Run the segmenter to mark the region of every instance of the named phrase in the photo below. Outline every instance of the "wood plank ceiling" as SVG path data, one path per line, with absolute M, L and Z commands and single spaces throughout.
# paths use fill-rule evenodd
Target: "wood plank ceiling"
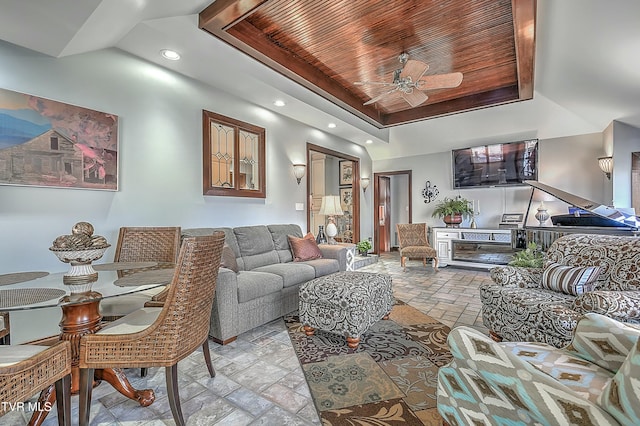
M 201 28 L 369 122 L 380 128 L 532 98 L 534 71 L 536 0 L 217 0 L 200 13 L 199 24 Z M 353 85 L 357 81 L 392 82 L 394 70 L 402 67 L 397 58 L 404 52 L 408 53 L 410 59 L 426 62 L 430 66 L 425 75 L 462 72 L 464 77 L 461 85 L 455 88 L 427 90 L 428 100 L 414 109 L 396 92 L 370 105 L 362 105 L 390 88 L 373 85 Z

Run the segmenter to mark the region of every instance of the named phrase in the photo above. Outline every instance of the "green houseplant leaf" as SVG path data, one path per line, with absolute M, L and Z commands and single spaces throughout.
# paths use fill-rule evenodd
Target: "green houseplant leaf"
M 372 247 L 371 243 L 369 241 L 365 240 L 358 242 L 356 245 L 357 250 L 361 253 L 365 253 L 369 251 Z
M 515 253 L 512 260 L 507 265 L 520 267 L 541 268 L 544 266 L 545 254 L 538 246 L 535 242 L 529 242 L 529 243 L 526 249 Z
M 461 214 L 465 219 L 469 218 L 472 213 L 473 215 L 473 209 L 469 200 L 460 196 L 453 197 L 455 198 L 446 197 L 437 203 L 431 217 L 445 218 L 445 216 L 452 216 L 456 214 Z

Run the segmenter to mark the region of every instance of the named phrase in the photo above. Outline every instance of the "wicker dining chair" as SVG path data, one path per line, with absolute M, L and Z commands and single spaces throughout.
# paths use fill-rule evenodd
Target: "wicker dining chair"
M 71 382 L 71 347 L 69 341 L 61 341 L 52 346 L 24 345 L 0 346 L 0 408 L 0 416 L 4 415 L 10 410 L 11 404 L 22 403 L 54 383 L 56 392 L 58 425 L 71 426 L 70 404 Z
M 176 263 L 180 246 L 181 227 L 121 227 L 115 251 L 114 262 L 145 262 L 150 261 L 162 263 L 168 265 Z M 153 289 L 112 299 L 104 299 L 101 304 L 101 311 L 104 321 L 113 321 L 144 306 L 145 302 L 156 299 L 164 299 L 163 293 L 165 288 L 160 287 Z
M 143 308 L 107 325 L 97 333 L 83 336 L 80 341 L 79 365 L 80 371 L 80 425 L 87 425 L 89 421 L 92 384 L 95 369 L 112 368 L 165 367 L 168 398 L 173 417 L 177 425 L 184 425 L 178 392 L 177 363 L 202 346 L 211 377 L 215 375 L 211 362 L 208 344 L 208 334 L 218 272 L 224 240 L 224 233 L 217 232 L 209 236 L 185 238 L 182 244 L 176 269 L 172 282 L 169 286 L 166 301 L 162 308 Z

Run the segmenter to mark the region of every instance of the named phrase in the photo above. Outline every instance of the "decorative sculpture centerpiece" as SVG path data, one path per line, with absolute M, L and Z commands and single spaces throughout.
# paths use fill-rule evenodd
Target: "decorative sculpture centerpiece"
M 537 213 L 535 214 L 535 218 L 539 221 L 539 225 L 540 227 L 544 226 L 545 222 L 550 218 L 550 216 L 544 204 L 544 201 L 542 201 L 537 209 Z
M 76 292 L 89 291 L 92 283 L 97 280 L 98 274 L 92 267 L 92 262 L 101 258 L 110 245 L 104 236 L 93 235 L 94 229 L 93 225 L 87 222 L 78 222 L 72 228 L 72 234 L 59 236 L 54 240 L 53 245 L 49 248 L 63 263 L 70 263 L 70 269 L 63 277 L 63 283 L 72 287 L 72 292 Z

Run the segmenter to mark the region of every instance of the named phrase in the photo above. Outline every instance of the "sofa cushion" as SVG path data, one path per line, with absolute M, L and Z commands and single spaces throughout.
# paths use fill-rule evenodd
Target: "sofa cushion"
M 165 285 L 155 288 L 116 297 L 109 297 L 101 300 L 100 305 L 100 314 L 104 317 L 122 317 L 144 307 L 145 303 L 150 301 L 152 297 L 160 293 L 166 289 Z
M 640 268 L 635 267 L 640 261 L 640 239 L 634 237 L 589 234 L 570 234 L 557 239 L 549 248 L 547 252 L 547 258 L 549 262 L 573 266 L 600 266 L 602 270 L 598 279 L 597 290 L 605 290 L 623 291 L 630 290 L 640 290 Z
M 145 330 L 154 323 L 159 316 L 162 310 L 160 307 L 151 307 L 147 308 L 142 308 L 122 317 L 115 321 L 109 323 L 97 332 L 100 334 L 130 334 L 139 332 Z
M 589 362 L 564 350 L 542 343 L 502 342 L 502 346 L 509 349 L 514 355 L 528 362 L 540 370 L 577 393 L 594 404 L 612 378 L 613 373 L 593 363 Z
M 640 404 L 637 403 L 640 399 L 640 386 L 638 386 L 638 379 L 640 376 L 640 339 L 628 355 L 626 359 L 611 381 L 607 385 L 598 401 L 599 405 L 617 419 L 621 424 L 640 425 Z
M 303 263 L 312 266 L 315 270 L 315 277 L 319 277 L 331 274 L 340 271 L 339 261 L 335 259 L 321 258 L 322 259 L 317 259 L 306 261 Z
M 298 262 L 289 262 L 287 263 L 282 263 L 263 266 L 252 270 L 256 272 L 265 272 L 279 275 L 283 280 L 283 284 L 285 288 L 305 282 L 316 277 L 314 268 L 310 265 Z
M 261 266 L 278 263 L 281 262 L 275 248 L 274 242 L 271 234 L 267 227 L 263 225 L 258 225 L 254 226 L 234 227 L 234 233 L 240 250 L 240 254 L 243 260 L 245 270 L 251 270 Z
M 322 258 L 322 254 L 314 238 L 313 234 L 309 233 L 302 238 L 298 238 L 294 236 L 288 236 L 294 261 L 294 262 L 298 262 Z
M 544 341 L 554 345 L 561 341 L 567 344 L 570 340 L 580 314 L 570 308 L 575 296 L 565 294 L 550 290 L 512 287 L 503 287 L 490 283 L 482 283 L 479 287 L 483 310 L 483 322 L 489 328 L 498 332 L 503 337 L 510 340 L 518 336 L 521 327 L 526 324 L 531 328 L 539 331 L 547 336 Z
M 275 248 L 281 262 L 291 262 L 293 258 L 288 238 L 289 235 L 300 238 L 304 236 L 299 225 L 295 224 L 277 224 L 275 225 L 268 225 L 267 227 L 271 233 Z
M 240 271 L 237 275 L 238 297 L 238 302 L 243 303 L 276 292 L 278 292 L 283 289 L 283 279 L 278 275 L 264 272 L 246 271 Z
M 547 289 L 561 292 L 567 294 L 576 296 L 586 292 L 594 290 L 601 268 L 597 266 L 586 266 L 582 267 L 561 265 L 555 263 L 551 263 L 546 266 L 542 276 L 541 287 Z
M 243 270 L 244 266 L 241 258 L 240 257 L 240 251 L 233 229 L 228 227 L 220 227 L 216 228 L 183 228 L 181 234 L 182 238 L 188 237 L 212 235 L 218 231 L 224 232 L 225 236 L 225 244 L 231 248 L 236 258 L 239 270 Z

